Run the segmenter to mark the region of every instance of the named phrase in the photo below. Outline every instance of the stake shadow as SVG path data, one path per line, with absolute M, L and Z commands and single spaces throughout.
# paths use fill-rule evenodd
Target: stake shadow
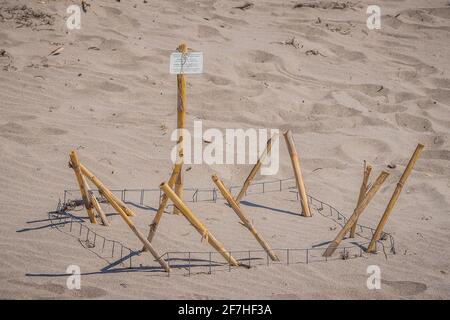
M 163 274 L 167 273 L 160 267 L 152 266 L 147 267 L 124 268 L 113 269 L 105 271 L 97 271 L 81 273 L 79 274 L 83 276 L 94 275 L 111 274 L 118 273 L 132 273 L 137 272 L 154 273 L 159 272 Z M 67 277 L 71 274 L 65 273 L 26 273 L 25 276 L 30 277 Z
M 52 223 L 42 226 L 28 228 L 24 228 L 16 230 L 17 233 L 32 231 L 43 229 L 56 227 L 61 226 L 63 226 L 69 223 L 71 221 L 63 221 L 65 222 Z
M 228 267 L 228 263 L 226 262 L 220 262 L 213 260 L 210 261 L 206 259 L 198 259 L 190 258 L 192 259 L 184 258 L 171 258 L 166 260 L 169 264 L 170 262 L 170 267 L 173 268 L 186 268 L 207 267 L 211 266 L 212 267 Z M 262 258 L 255 258 L 247 259 L 249 258 L 245 258 L 243 259 L 238 259 L 238 261 L 242 264 L 241 266 L 249 268 L 251 264 L 246 264 L 242 263 L 244 261 L 263 260 Z M 200 262 L 197 264 L 192 264 L 192 262 Z M 175 263 L 179 262 L 179 264 Z
M 276 212 L 292 215 L 299 216 L 299 214 L 291 211 L 280 209 L 275 208 L 262 205 L 250 202 L 246 200 L 242 201 L 240 203 L 250 207 L 255 207 L 265 209 Z
M 316 248 L 326 245 L 330 244 L 332 241 L 325 241 L 311 246 L 312 248 Z
M 102 272 L 107 272 L 113 270 L 117 270 L 115 269 L 111 269 L 121 264 L 130 259 L 134 256 L 140 256 L 141 252 L 142 251 L 132 251 L 127 255 L 113 262 L 101 269 Z
M 134 202 L 127 201 L 123 203 L 130 205 L 131 205 L 137 208 L 144 210 L 148 210 L 156 212 L 158 211 L 158 209 L 150 206 L 141 205 Z
M 368 250 L 367 246 L 366 246 L 355 241 L 352 241 L 351 243 L 356 246 L 363 250 L 365 252 L 367 252 L 367 248 Z

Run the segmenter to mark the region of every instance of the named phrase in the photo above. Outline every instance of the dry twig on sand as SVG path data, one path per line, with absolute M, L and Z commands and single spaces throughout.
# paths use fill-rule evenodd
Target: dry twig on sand
M 337 1 L 330 1 L 332 2 L 324 1 L 320 1 L 311 3 L 307 2 L 303 2 L 295 4 L 293 8 L 295 9 L 298 8 L 310 8 L 329 9 L 342 9 L 351 8 L 355 6 L 355 3 L 348 1 L 343 2 Z
M 255 6 L 253 5 L 255 4 L 248 2 L 243 5 L 234 7 L 236 9 L 247 10 Z
M 326 57 L 326 56 L 317 50 L 308 50 L 304 53 L 307 55 L 320 55 L 324 57 Z

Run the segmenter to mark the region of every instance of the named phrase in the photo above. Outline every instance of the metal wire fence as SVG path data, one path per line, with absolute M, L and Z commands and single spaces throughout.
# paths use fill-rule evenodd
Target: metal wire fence
M 84 220 L 73 215 L 66 209 L 75 197 L 79 197 L 79 190 L 64 190 L 63 200 L 58 203 L 57 210 L 48 214 L 53 227 L 77 238 L 84 247 L 111 262 L 103 271 L 109 271 L 117 268 L 150 270 L 163 273 L 163 269 L 155 262 L 151 265 L 143 266 L 140 260 L 135 258 L 141 255 L 141 251 L 132 249 L 126 246 L 119 241 L 104 237 L 84 224 Z M 363 256 L 369 242 L 359 242 L 355 240 L 352 245 L 340 246 L 332 257 L 323 257 L 322 255 L 326 247 L 294 248 L 279 248 L 273 249 L 280 261 L 272 261 L 264 250 L 233 250 L 228 252 L 243 266 L 247 267 L 266 266 L 278 264 L 288 265 L 297 264 L 306 264 L 336 260 L 345 260 Z M 230 271 L 236 268 L 229 265 L 217 251 L 205 251 L 199 252 L 189 251 L 166 252 L 161 256 L 171 267 L 172 272 L 189 276 L 193 274 L 210 274 L 217 271 Z M 163 192 L 159 189 L 116 189 L 111 191 L 125 203 L 131 204 L 146 208 L 150 207 L 152 203 L 159 203 Z M 299 200 L 299 195 L 296 189 L 294 178 L 276 180 L 257 182 L 251 185 L 246 194 L 259 194 L 290 189 Z M 311 208 L 324 217 L 332 219 L 343 226 L 347 221 L 347 217 L 331 205 L 307 194 L 308 200 Z M 216 188 L 187 188 L 184 193 L 186 201 L 193 202 L 208 201 L 214 203 L 223 198 Z M 391 234 L 384 232 L 380 241 L 377 241 L 377 251 L 380 247 L 385 254 L 395 254 L 394 239 Z M 375 229 L 357 223 L 357 235 L 363 239 L 372 238 Z M 228 189 L 233 194 L 241 189 L 241 186 L 233 186 Z M 95 196 L 103 200 L 98 190 L 92 190 Z

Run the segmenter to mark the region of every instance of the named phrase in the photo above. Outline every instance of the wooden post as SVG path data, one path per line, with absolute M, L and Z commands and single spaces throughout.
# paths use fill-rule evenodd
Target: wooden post
M 147 238 L 148 241 L 151 242 L 155 234 L 163 214 L 167 206 L 168 201 L 168 197 L 164 192 L 157 212 L 154 218 L 152 223 L 150 225 L 150 229 Z M 168 184 L 171 189 L 174 185 L 176 180 L 179 173 L 178 169 L 182 169 L 176 166 L 173 170 L 171 177 L 169 179 Z M 146 251 L 145 245 L 142 250 L 142 251 Z
M 86 168 L 80 164 L 81 172 L 98 188 L 101 193 L 108 201 L 119 214 L 123 219 L 129 227 L 135 234 L 138 238 L 151 253 L 161 266 L 166 272 L 170 272 L 170 268 L 148 241 L 145 237 L 136 227 L 123 208 L 118 202 L 116 197 L 102 184 L 100 180 L 96 177 Z
M 71 166 L 75 173 L 78 184 L 80 189 L 81 195 L 91 223 L 96 224 L 96 220 L 91 201 L 90 200 L 90 196 L 87 189 L 86 182 L 83 177 L 81 173 L 79 160 L 75 150 L 72 150 L 70 154 L 70 162 L 69 166 Z
M 300 161 L 297 153 L 291 131 L 287 129 L 287 131 L 283 133 L 288 149 L 292 164 L 295 176 L 297 188 L 300 195 L 302 210 L 304 217 L 312 217 L 310 210 L 305 187 L 300 165 Z
M 110 226 L 110 223 L 107 218 L 97 199 L 92 192 L 89 187 L 88 183 L 86 181 L 85 185 L 90 198 L 92 204 L 94 209 L 96 210 L 99 216 L 102 221 L 103 225 L 108 226 Z
M 245 227 L 250 231 L 259 243 L 264 249 L 273 261 L 279 261 L 278 257 L 268 244 L 257 231 L 250 221 L 245 215 L 231 195 L 221 180 L 220 180 L 215 173 L 212 177 L 212 179 L 219 189 L 224 197 L 228 202 L 240 219 Z
M 367 192 L 368 188 L 368 182 L 372 168 L 370 165 L 366 165 L 366 161 L 364 161 L 364 167 L 363 180 L 361 185 L 356 207 L 359 205 Z M 350 231 L 350 238 L 354 238 L 355 236 L 358 218 L 358 216 Z
M 236 198 L 235 200 L 238 205 L 245 194 L 252 181 L 256 175 L 266 157 L 270 155 L 272 146 L 272 142 L 277 136 L 277 134 L 275 134 L 267 141 L 267 145 L 254 167 L 252 169 L 245 181 L 243 186 Z
M 380 221 L 368 247 L 368 252 L 376 252 L 376 241 L 379 240 L 385 225 L 399 197 L 403 187 L 407 179 L 411 173 L 415 164 L 420 156 L 420 155 L 424 148 L 424 144 L 418 144 L 405 170 L 402 175 L 390 200 Z
M 167 183 L 161 183 L 160 187 L 168 197 L 180 211 L 190 223 L 202 236 L 202 238 L 206 239 L 209 244 L 213 247 L 223 256 L 230 266 L 239 266 L 239 263 L 223 246 L 210 232 L 203 224 L 175 193 L 169 186 Z
M 177 128 L 179 131 L 179 135 L 177 144 L 178 146 L 178 153 L 179 159 L 176 160 L 181 162 L 180 172 L 178 175 L 175 186 L 175 192 L 180 199 L 183 199 L 183 182 L 184 178 L 181 170 L 184 160 L 184 140 L 183 129 L 185 128 L 186 110 L 186 78 L 184 74 L 177 74 Z M 187 45 L 183 43 L 176 49 L 183 54 L 187 53 Z M 180 214 L 176 206 L 174 206 L 173 214 Z
M 350 229 L 375 195 L 381 186 L 389 175 L 389 172 L 382 171 L 378 177 L 361 202 L 354 211 L 352 215 L 333 241 L 329 245 L 325 252 L 323 254 L 324 257 L 328 257 L 332 255 L 339 245 L 345 235 Z

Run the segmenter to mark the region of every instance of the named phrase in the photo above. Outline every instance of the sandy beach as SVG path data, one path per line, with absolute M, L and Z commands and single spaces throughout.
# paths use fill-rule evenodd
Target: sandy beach
M 313 1 L 309 0 L 279 1 L 228 1 L 175 1 L 171 0 L 87 1 L 81 11 L 81 29 L 67 29 L 68 7 L 82 1 L 0 1 L 0 299 L 450 299 L 450 3 L 446 0 Z M 372 182 L 383 169 L 391 173 L 358 222 L 375 229 L 416 146 L 421 142 L 425 147 L 384 229 L 395 239 L 395 252 L 363 253 L 358 257 L 324 262 L 265 264 L 264 257 L 250 269 L 221 267 L 210 274 L 181 268 L 169 276 L 150 267 L 159 266 L 147 252 L 135 256 L 132 269 L 127 269 L 128 260 L 111 257 L 87 246 L 67 224 L 58 230 L 50 214 L 63 199 L 65 189 L 78 189 L 73 170 L 68 166 L 70 150 L 76 150 L 81 161 L 110 189 L 156 189 L 171 176 L 172 164 L 169 156 L 174 144 L 169 137 L 177 125 L 177 79 L 169 71 L 169 57 L 183 41 L 192 52 L 204 52 L 203 74 L 187 76 L 187 129 L 192 130 L 194 122 L 201 120 L 204 128 L 274 128 L 293 131 L 308 194 L 334 207 L 348 218 L 355 208 L 362 179 L 363 161 L 373 165 Z M 247 195 L 241 207 L 273 248 L 326 248 L 342 227 L 342 221 L 327 216 L 314 205 L 311 219 L 299 215 L 300 206 L 292 187 L 281 191 Z M 187 203 L 228 250 L 241 251 L 262 249 L 223 199 Z M 159 252 L 206 252 L 213 250 L 181 215 L 172 215 L 169 207 L 152 242 Z M 186 188 L 215 188 L 210 176 L 216 172 L 227 186 L 242 185 L 253 165 L 222 165 L 192 164 L 182 168 Z M 91 225 L 82 206 L 69 211 L 91 230 L 135 251 L 143 246 L 110 206 L 103 206 L 112 226 Z M 153 193 L 139 206 L 139 194 L 128 193 L 127 203 L 137 216 L 131 217 L 140 231 L 146 235 L 158 205 L 158 193 Z M 257 175 L 254 182 L 294 177 L 288 151 L 281 137 L 279 173 L 274 177 Z M 381 29 L 368 30 L 366 7 L 375 4 L 381 8 Z M 66 286 L 68 265 L 81 267 L 81 290 L 71 290 Z M 381 271 L 381 290 L 367 289 L 367 266 L 378 265 Z M 371 241 L 365 234 L 343 240 L 342 246 Z M 79 192 L 68 193 L 70 200 L 81 199 Z

